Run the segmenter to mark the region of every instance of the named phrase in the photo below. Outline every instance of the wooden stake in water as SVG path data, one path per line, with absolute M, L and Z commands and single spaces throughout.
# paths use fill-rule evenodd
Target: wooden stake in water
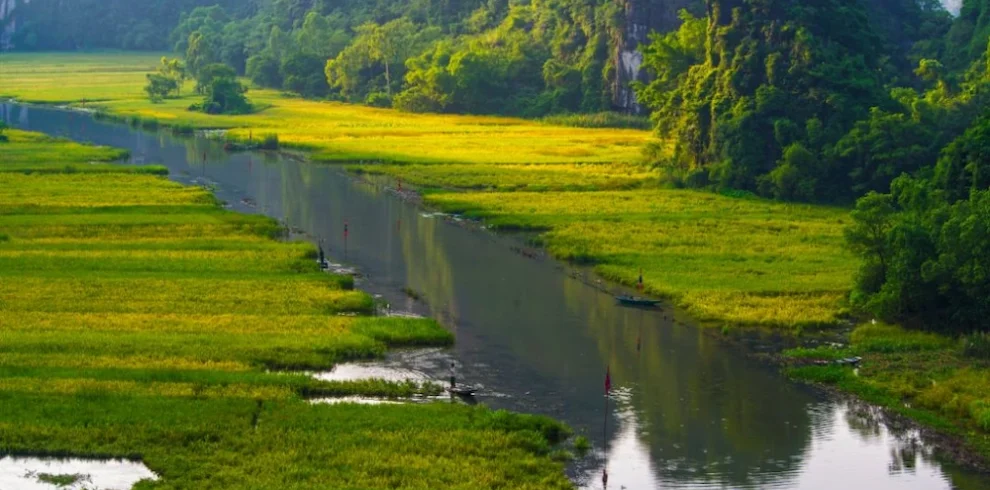
M 344 236 L 344 254 L 346 260 L 348 248 L 349 226 L 349 224 L 347 220 L 345 220 L 344 225 L 343 238 Z
M 607 453 L 608 449 L 607 425 L 609 409 L 609 402 L 611 387 L 610 367 L 607 366 L 605 381 L 605 408 L 603 424 L 604 459 L 602 480 L 603 484 L 603 488 L 607 489 L 608 477 L 608 473 L 607 469 L 608 459 Z

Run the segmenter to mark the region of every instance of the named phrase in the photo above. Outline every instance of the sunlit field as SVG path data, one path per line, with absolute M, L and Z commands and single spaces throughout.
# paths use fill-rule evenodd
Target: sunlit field
M 252 90 L 248 95 L 252 103 L 264 110 L 245 116 L 213 116 L 186 110 L 200 98 L 192 93 L 193 83 L 188 83 L 181 98 L 152 105 L 143 91 L 146 73 L 153 72 L 162 54 L 103 53 L 99 54 L 4 54 L 0 74 L 0 97 L 12 97 L 20 100 L 51 103 L 73 103 L 91 108 L 102 108 L 118 116 L 158 119 L 162 124 L 214 128 L 232 128 L 232 134 L 244 138 L 276 133 L 283 144 L 300 146 L 313 150 L 313 159 L 325 161 L 376 161 L 504 164 L 626 162 L 638 161 L 642 146 L 650 136 L 648 131 L 618 129 L 591 129 L 557 126 L 510 118 L 410 114 L 349 104 L 313 101 L 289 97 L 272 90 Z
M 128 152 L 114 148 L 87 146 L 36 133 L 31 133 L 10 129 L 4 132 L 9 141 L 16 144 L 7 146 L 0 150 L 3 157 L 0 161 L 0 173 L 7 172 L 29 173 L 48 172 L 62 173 L 69 172 L 117 173 L 127 172 L 161 174 L 165 173 L 165 168 L 160 166 L 124 167 L 107 163 L 126 157 Z
M 16 96 L 21 99 L 41 103 L 65 103 L 77 101 L 97 101 L 114 100 L 129 94 L 136 96 L 135 88 L 140 91 L 146 81 L 146 74 L 155 70 L 163 53 L 106 52 L 102 53 L 33 53 L 29 54 L 15 53 L 0 53 L 0 97 Z
M 398 165 L 387 164 L 350 166 L 353 171 L 389 175 L 401 179 L 405 182 L 426 188 L 445 188 L 508 191 L 561 191 L 565 190 L 584 191 L 631 189 L 657 185 L 657 175 L 643 165 L 614 163 L 609 164 L 482 165 L 468 164 L 420 164 Z
M 626 284 L 635 284 L 642 267 L 646 291 L 675 299 L 701 320 L 779 327 L 820 326 L 834 325 L 842 315 L 841 300 L 848 289 L 858 263 L 843 247 L 842 230 L 848 219 L 846 210 L 727 197 L 694 191 L 644 190 L 638 191 L 549 193 L 448 193 L 427 195 L 428 202 L 448 211 L 484 219 L 495 227 L 550 230 L 543 236 L 547 249 L 557 257 L 595 265 L 600 274 Z
M 27 99 L 81 103 L 80 88 L 54 73 L 122 73 L 119 79 L 131 81 L 113 96 L 95 105 L 127 121 L 157 120 L 169 126 L 230 128 L 238 138 L 258 138 L 267 133 L 277 133 L 282 142 L 311 150 L 310 155 L 315 161 L 346 162 L 353 171 L 387 175 L 429 192 L 428 202 L 452 212 L 464 212 L 505 228 L 539 228 L 545 245 L 559 258 L 595 264 L 599 274 L 630 285 L 643 268 L 648 292 L 672 298 L 699 318 L 714 324 L 760 325 L 786 328 L 836 325 L 846 312 L 843 303 L 858 264 L 843 248 L 841 232 L 849 218 L 845 210 L 735 199 L 699 192 L 662 190 L 657 173 L 641 163 L 642 146 L 649 140 L 649 131 L 563 127 L 518 119 L 475 116 L 418 115 L 352 105 L 304 100 L 261 89 L 248 94 L 261 111 L 248 116 L 210 116 L 185 110 L 195 99 L 188 84 L 183 98 L 152 105 L 140 90 L 145 80 L 133 72 L 142 66 L 153 67 L 159 55 L 90 54 L 7 55 L 6 83 L 0 83 L 0 93 Z M 132 226 L 135 234 L 154 229 L 154 224 L 126 223 L 144 218 L 118 215 L 78 217 L 118 229 Z M 189 234 L 214 226 L 196 219 L 183 224 Z M 58 224 L 46 223 L 55 234 Z
M 106 163 L 120 155 L 114 150 L 93 148 L 14 131 L 12 141 L 0 146 L 0 310 L 0 453 L 19 455 L 139 458 L 162 479 L 136 488 L 570 488 L 560 464 L 551 457 L 570 431 L 553 420 L 446 403 L 382 406 L 310 404 L 306 399 L 358 395 L 396 399 L 439 394 L 438 384 L 373 380 L 324 382 L 304 373 L 332 368 L 338 362 L 381 357 L 388 348 L 450 345 L 453 336 L 434 321 L 370 316 L 374 306 L 370 295 L 353 289 L 353 279 L 320 272 L 312 244 L 280 241 L 281 227 L 271 219 L 225 211 L 208 191 Z M 82 171 L 94 161 L 100 171 Z

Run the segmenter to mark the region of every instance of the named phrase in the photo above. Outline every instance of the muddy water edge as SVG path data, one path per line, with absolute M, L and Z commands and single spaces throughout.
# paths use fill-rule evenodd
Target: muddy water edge
M 593 442 L 594 452 L 568 468 L 578 488 L 601 488 L 600 475 L 607 464 L 610 488 L 832 488 L 836 486 L 881 489 L 990 488 L 990 477 L 948 464 L 926 445 L 920 431 L 890 425 L 877 411 L 787 380 L 778 372 L 670 311 L 621 308 L 603 285 L 556 262 L 522 253 L 518 238 L 496 235 L 447 217 L 430 214 L 373 181 L 357 179 L 337 167 L 316 165 L 274 153 L 226 153 L 221 143 L 202 137 L 177 138 L 165 131 L 149 132 L 93 119 L 90 115 L 43 107 L 0 104 L 0 116 L 14 127 L 131 150 L 130 164 L 165 164 L 173 181 L 209 187 L 234 210 L 264 214 L 283 221 L 298 238 L 321 242 L 330 259 L 360 272 L 357 286 L 377 296 L 393 310 L 434 317 L 457 334 L 454 349 L 392 353 L 386 363 L 439 380 L 447 379 L 453 362 L 459 379 L 483 387 L 478 401 L 496 408 L 548 415 L 564 421 Z M 603 396 L 606 365 L 610 367 L 614 394 L 606 414 Z

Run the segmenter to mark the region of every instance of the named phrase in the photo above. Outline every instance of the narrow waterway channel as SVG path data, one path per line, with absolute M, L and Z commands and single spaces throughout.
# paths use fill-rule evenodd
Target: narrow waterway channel
M 176 138 L 164 132 L 148 132 L 92 119 L 88 114 L 9 104 L 0 106 L 0 114 L 11 126 L 131 150 L 133 164 L 164 163 L 176 181 L 209 186 L 236 210 L 268 214 L 324 243 L 331 260 L 355 267 L 365 276 L 358 286 L 389 301 L 393 309 L 434 316 L 458 335 L 455 348 L 400 355 L 396 363 L 437 378 L 446 378 L 450 361 L 457 362 L 459 378 L 484 387 L 480 402 L 498 408 L 545 414 L 565 421 L 593 442 L 597 453 L 570 470 L 581 488 L 600 488 L 605 447 L 610 488 L 777 488 L 824 489 L 845 488 L 895 489 L 990 488 L 990 478 L 943 464 L 929 453 L 913 431 L 896 431 L 884 426 L 873 410 L 824 396 L 816 391 L 790 382 L 708 334 L 656 311 L 619 307 L 611 296 L 570 276 L 554 261 L 530 259 L 513 251 L 514 239 L 501 237 L 428 214 L 377 185 L 355 179 L 337 167 L 314 165 L 271 154 L 224 152 L 220 143 L 202 138 Z M 605 366 L 610 366 L 615 393 L 609 410 L 607 431 L 603 431 Z M 350 232 L 345 246 L 343 229 L 346 222 Z M 420 299 L 414 300 L 402 290 L 413 290 Z

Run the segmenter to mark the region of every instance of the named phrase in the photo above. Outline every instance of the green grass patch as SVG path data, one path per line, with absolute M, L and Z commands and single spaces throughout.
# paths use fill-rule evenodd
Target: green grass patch
M 852 333 L 851 340 L 858 350 L 865 352 L 889 353 L 927 351 L 946 349 L 953 347 L 955 342 L 947 337 L 932 333 L 908 330 L 901 327 L 879 323 L 863 325 L 859 327 Z
M 650 137 L 650 132 L 637 129 L 600 129 L 560 126 L 513 118 L 403 113 L 392 110 L 290 97 L 273 90 L 252 90 L 249 95 L 253 104 L 266 109 L 247 115 L 210 115 L 186 110 L 191 104 L 200 102 L 202 97 L 192 92 L 190 82 L 183 90 L 183 96 L 156 104 L 150 102 L 143 90 L 146 83 L 145 75 L 156 71 L 162 53 L 109 53 L 9 53 L 4 55 L 4 68 L 0 73 L 0 98 L 6 96 L 29 102 L 66 103 L 100 109 L 107 116 L 139 127 L 206 128 L 231 129 L 230 135 L 241 141 L 266 135 L 276 136 L 281 147 L 311 149 L 320 160 L 337 162 L 384 161 L 409 163 L 542 164 L 634 162 L 641 159 L 641 148 Z
M 897 326 L 881 324 L 864 324 L 852 331 L 850 348 L 834 350 L 843 355 L 861 355 L 863 359 L 858 369 L 845 366 L 827 365 L 798 366 L 787 369 L 788 374 L 797 379 L 830 385 L 875 404 L 881 405 L 941 431 L 958 436 L 984 457 L 990 457 L 990 364 L 967 357 L 964 344 L 951 338 L 931 333 L 910 330 Z M 827 350 L 819 349 L 793 349 L 786 354 L 795 359 L 808 358 L 830 359 Z
M 322 381 L 307 373 L 331 369 L 339 362 L 378 358 L 392 347 L 451 345 L 454 337 L 433 320 L 372 317 L 373 299 L 353 286 L 353 278 L 319 272 L 312 244 L 279 241 L 283 231 L 273 219 L 226 212 L 206 190 L 175 184 L 153 173 L 101 164 L 100 171 L 79 171 L 58 155 L 89 154 L 68 142 L 50 139 L 47 152 L 31 152 L 36 136 L 22 134 L 0 147 L 20 156 L 20 170 L 0 171 L 0 407 L 0 454 L 141 459 L 161 477 L 154 488 L 532 488 L 571 488 L 556 457 L 570 430 L 554 420 L 443 403 L 388 406 L 322 405 L 308 402 L 310 398 L 369 396 L 394 399 L 442 393 L 438 384 L 379 380 Z M 38 475 L 48 483 L 67 486 L 74 475 Z
M 748 199 L 736 199 L 705 192 L 653 189 L 632 191 L 580 192 L 448 193 L 426 195 L 427 202 L 446 211 L 483 219 L 492 226 L 510 229 L 550 230 L 541 236 L 541 241 L 555 257 L 596 266 L 597 273 L 627 285 L 635 284 L 642 268 L 647 292 L 672 298 L 690 311 L 697 318 L 719 324 L 757 325 L 784 328 L 835 326 L 845 315 L 843 303 L 859 261 L 843 247 L 842 228 L 849 219 L 846 210 Z

